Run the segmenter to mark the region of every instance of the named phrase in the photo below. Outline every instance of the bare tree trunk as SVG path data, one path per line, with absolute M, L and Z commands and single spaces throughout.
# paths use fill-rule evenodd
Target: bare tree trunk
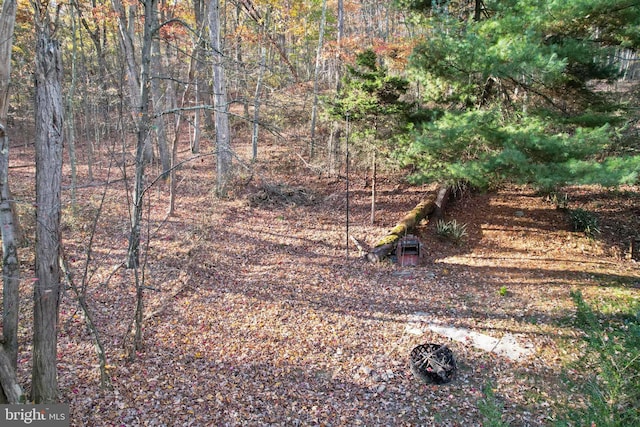
M 484 5 L 483 0 L 475 0 L 474 15 L 474 21 L 478 22 L 481 18 Z
M 118 19 L 118 26 L 122 50 L 126 60 L 127 81 L 129 85 L 129 93 L 133 118 L 134 121 L 137 121 L 136 115 L 137 111 L 135 109 L 140 105 L 139 96 L 139 78 L 135 55 L 135 51 L 133 37 L 133 29 L 129 27 L 129 21 L 127 16 L 127 12 L 121 0 L 112 0 L 113 7 Z
M 327 3 L 327 0 L 323 0 L 318 42 L 314 74 L 313 95 L 313 102 L 311 119 L 310 140 L 310 152 L 309 150 L 310 159 L 313 159 L 315 155 L 315 135 L 317 115 L 318 95 L 318 91 L 320 68 L 322 60 L 321 55 L 322 51 L 325 27 Z
M 200 144 L 202 132 L 201 126 L 201 117 L 202 113 L 201 109 L 197 109 L 194 111 L 193 122 L 193 136 L 191 140 L 190 146 L 192 154 L 198 154 L 200 151 Z M 194 80 L 194 87 L 195 105 L 199 105 L 200 101 L 200 81 L 198 76 Z
M 339 172 L 340 156 L 340 140 L 342 136 L 342 129 L 340 125 L 337 121 L 333 121 L 331 130 L 328 141 L 328 158 L 329 176 L 333 177 L 337 176 Z
M 6 122 L 8 107 L 9 86 L 11 70 L 11 56 L 12 50 L 16 11 L 17 7 L 16 0 L 4 0 L 2 6 L 2 14 L 0 17 L 0 105 L 0 118 L 2 126 L 6 126 Z
M 266 64 L 267 51 L 265 47 L 261 46 L 260 68 L 256 85 L 254 99 L 254 113 L 252 127 L 252 159 L 253 161 L 257 160 L 258 150 L 259 123 L 262 85 Z
M 193 53 L 194 65 L 193 72 L 193 76 L 195 99 L 195 105 L 200 105 L 201 102 L 208 103 L 207 99 L 208 95 L 208 86 L 206 77 L 207 71 L 205 64 L 205 45 L 204 28 L 206 28 L 205 4 L 204 0 L 193 0 L 193 10 L 198 30 L 198 36 Z M 207 119 L 211 120 L 211 115 L 197 108 L 193 113 L 193 139 L 191 142 L 191 152 L 197 155 L 200 151 L 200 142 L 202 138 L 202 126 L 207 126 Z
M 32 398 L 35 403 L 50 403 L 58 401 L 57 363 L 57 345 L 58 311 L 61 292 L 59 263 L 60 237 L 61 188 L 63 137 L 62 67 L 59 43 L 43 31 L 48 31 L 48 23 L 40 26 L 36 51 L 35 96 L 36 126 L 36 278 L 34 286 L 33 366 L 32 371 Z
M 144 311 L 144 294 L 143 281 L 140 276 L 140 272 L 137 268 L 134 272 L 136 288 L 136 308 L 134 318 L 134 323 L 135 325 L 132 352 L 128 355 L 130 360 L 134 360 L 137 351 L 142 348 L 143 344 L 142 325 L 144 319 L 143 315 Z
M 133 209 L 128 251 L 127 268 L 137 268 L 139 264 L 139 252 L 142 216 L 143 210 L 144 188 L 146 156 L 150 126 L 149 107 L 151 48 L 152 42 L 153 24 L 154 20 L 151 16 L 157 12 L 157 0 L 149 0 L 144 3 L 145 8 L 144 32 L 141 59 L 142 63 L 141 74 L 138 80 L 140 85 L 139 90 L 140 94 L 136 110 L 140 113 L 137 123 L 137 137 L 135 167 L 135 178 L 133 198 Z
M 231 172 L 232 162 L 232 155 L 230 145 L 229 125 L 227 96 L 225 84 L 225 79 L 224 58 L 220 30 L 220 0 L 210 0 L 209 7 L 209 26 L 211 42 L 213 53 L 213 78 L 216 136 L 217 158 L 217 174 L 216 191 L 219 196 L 223 195 L 226 189 Z
M 335 177 L 338 173 L 338 166 L 340 162 L 340 140 L 342 133 L 340 124 L 334 120 L 332 126 L 328 142 L 328 153 L 329 175 Z M 335 90 L 336 94 L 340 92 L 341 88 L 341 47 L 344 31 L 344 5 L 343 0 L 338 0 L 337 5 L 337 45 L 334 69 L 335 67 Z
M 178 150 L 180 131 L 182 120 L 182 113 L 178 112 L 175 116 L 174 123 L 174 128 L 173 139 L 171 147 L 171 166 L 169 174 L 170 174 L 170 191 L 169 208 L 166 216 L 172 216 L 175 212 L 175 201 L 177 196 L 176 186 L 177 188 L 177 178 L 176 174 L 178 158 Z M 189 89 L 189 84 L 185 88 L 180 101 L 180 105 L 178 106 L 176 101 L 176 97 L 172 95 L 172 103 L 174 104 L 171 109 L 178 109 L 184 107 Z M 172 93 L 175 93 L 174 83 L 169 83 Z M 191 61 L 191 66 L 193 66 L 195 61 Z M 198 107 L 196 113 L 200 110 Z
M 17 365 L 18 341 L 18 320 L 20 269 L 17 252 L 17 244 L 18 238 L 15 225 L 16 221 L 12 204 L 8 178 L 9 164 L 9 139 L 5 132 L 7 119 L 9 88 L 11 69 L 11 53 L 12 49 L 16 10 L 16 0 L 4 0 L 2 7 L 2 14 L 0 18 L 0 49 L 0 225 L 2 244 L 3 261 L 2 265 L 3 285 L 3 348 L 7 358 L 7 364 L 13 371 L 14 378 Z M 0 393 L 0 403 L 4 400 L 12 401 L 9 393 Z M 0 378 L 2 389 L 6 389 L 4 379 Z
M 136 310 L 134 318 L 135 338 L 131 347 L 127 348 L 129 359 L 134 360 L 137 351 L 142 345 L 142 326 L 144 303 L 144 280 L 140 278 L 140 245 L 144 194 L 145 196 L 145 165 L 146 161 L 145 154 L 149 139 L 150 119 L 149 111 L 150 103 L 150 89 L 151 83 L 150 75 L 152 40 L 155 29 L 153 16 L 157 13 L 158 5 L 158 0 L 145 0 L 144 5 L 144 26 L 142 50 L 141 56 L 140 95 L 138 109 L 140 117 L 137 123 L 137 138 L 135 168 L 135 178 L 133 198 L 133 209 L 127 261 L 127 268 L 133 269 L 135 277 L 136 301 Z
M 227 31 L 236 34 L 234 46 L 235 50 L 235 58 L 234 58 L 236 78 L 236 87 L 237 93 L 241 93 L 240 100 L 243 105 L 243 115 L 249 129 L 251 125 L 249 107 L 249 97 L 248 76 L 247 65 L 244 60 L 243 53 L 243 41 L 242 32 L 237 30 L 242 24 L 241 20 L 242 12 L 242 7 L 238 2 L 235 6 L 235 14 L 233 23 L 234 27 Z M 237 101 L 238 96 L 236 96 Z
M 372 153 L 372 169 L 371 192 L 371 201 L 370 224 L 374 226 L 375 220 L 376 205 L 377 175 L 377 163 L 376 152 L 375 149 Z
M 176 191 L 177 183 L 176 168 L 178 152 L 178 147 L 179 129 L 181 121 L 181 117 L 178 113 L 175 120 L 175 128 L 174 137 L 172 142 L 171 155 L 171 167 L 169 172 L 170 176 L 170 183 L 169 187 L 170 191 L 169 206 L 167 213 L 167 216 L 173 216 L 175 213 L 175 201 L 177 196 Z
M 339 92 L 341 88 L 341 53 L 342 41 L 344 34 L 344 4 L 343 0 L 338 0 L 337 9 L 338 7 L 337 14 L 338 18 L 337 27 L 337 38 L 336 61 L 336 92 Z
M 162 170 L 162 176 L 167 179 L 171 165 L 170 154 L 168 149 L 166 128 L 164 115 L 161 114 L 165 104 L 159 77 L 162 73 L 163 67 L 162 63 L 163 58 L 159 39 L 155 38 L 152 43 L 151 62 L 151 67 L 154 75 L 151 79 L 151 90 L 153 106 L 153 111 L 155 115 L 155 124 L 158 152 L 159 157 Z M 156 15 L 154 13 L 153 26 L 157 27 L 158 24 Z
M 108 105 L 106 101 L 106 96 L 109 80 L 110 68 L 106 60 L 107 55 L 105 55 L 106 37 L 107 32 L 105 28 L 100 25 L 101 23 L 94 19 L 89 20 L 84 16 L 82 8 L 78 0 L 72 0 L 71 3 L 78 14 L 80 23 L 92 41 L 95 51 L 95 57 L 98 61 L 97 72 L 97 81 L 103 93 L 102 100 L 98 102 L 97 109 L 102 114 L 108 113 Z
M 206 9 L 208 0 L 192 0 L 195 20 L 198 32 L 195 61 L 196 67 L 194 72 L 196 81 L 197 99 L 204 104 L 212 104 L 212 100 L 211 95 L 212 91 L 212 87 L 209 76 L 210 69 L 207 62 L 205 53 L 208 49 L 206 41 L 205 33 L 208 27 L 208 18 L 206 13 Z M 198 109 L 197 112 L 199 121 L 204 128 L 213 129 L 214 126 L 210 110 Z M 201 128 L 194 131 L 197 132 L 197 138 L 194 134 L 194 142 L 192 148 L 192 153 L 199 153 L 200 134 Z
M 10 357 L 6 352 L 2 346 L 0 346 L 0 381 L 1 389 L 5 402 L 11 404 L 15 404 L 20 403 L 23 393 L 21 388 L 17 381 L 15 370 L 10 359 Z
M 3 346 L 14 370 L 17 368 L 18 337 L 19 292 L 20 276 L 20 269 L 17 252 L 17 246 L 14 233 L 13 217 L 8 190 L 9 137 L 5 135 L 4 128 L 0 127 L 1 152 L 0 157 L 0 226 L 2 230 L 2 244 L 3 262 L 2 266 L 3 280 Z
M 72 210 L 75 214 L 77 207 L 77 163 L 75 141 L 76 135 L 75 118 L 74 113 L 75 109 L 73 104 L 75 95 L 77 76 L 77 31 L 76 24 L 75 9 L 70 8 L 70 17 L 72 25 L 71 31 L 72 41 L 71 64 L 71 83 L 67 95 L 66 104 L 67 108 L 66 110 L 67 118 L 66 122 L 67 138 L 66 138 L 69 151 L 69 159 L 71 171 L 71 202 Z
M 128 14 L 121 0 L 112 0 L 113 7 L 117 15 L 119 32 L 121 44 L 126 61 L 127 81 L 129 84 L 129 97 L 131 105 L 131 113 L 133 121 L 140 128 L 139 122 L 143 119 L 140 107 L 142 103 L 149 103 L 143 99 L 141 88 L 146 86 L 149 82 L 142 82 L 139 70 L 140 66 L 137 64 L 135 52 L 134 37 L 134 26 L 132 22 L 136 12 L 135 2 L 128 2 L 129 8 Z M 142 159 L 147 163 L 152 160 L 152 149 L 150 141 L 145 137 L 144 142 L 145 144 L 142 148 Z M 150 58 L 141 57 L 140 60 L 144 66 L 145 61 L 149 62 Z M 145 27 L 153 23 L 145 21 Z M 149 45 L 147 55 L 150 56 L 150 47 Z M 158 4 L 155 0 L 153 4 Z M 147 68 L 147 77 L 149 72 Z

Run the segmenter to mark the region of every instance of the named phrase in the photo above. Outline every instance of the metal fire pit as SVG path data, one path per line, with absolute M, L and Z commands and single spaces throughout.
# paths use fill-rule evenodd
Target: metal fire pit
M 428 384 L 444 384 L 450 382 L 453 378 L 457 369 L 455 358 L 451 350 L 444 345 L 430 343 L 419 345 L 413 349 L 410 355 L 410 367 L 413 374 L 419 379 Z

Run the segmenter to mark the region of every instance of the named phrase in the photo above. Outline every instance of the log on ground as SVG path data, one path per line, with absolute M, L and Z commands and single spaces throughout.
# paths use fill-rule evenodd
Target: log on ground
M 441 187 L 417 205 L 403 217 L 401 221 L 384 237 L 378 241 L 370 251 L 366 255 L 367 259 L 372 262 L 380 262 L 395 250 L 398 239 L 411 233 L 422 220 L 431 216 L 441 216 L 450 197 L 451 191 L 451 187 Z

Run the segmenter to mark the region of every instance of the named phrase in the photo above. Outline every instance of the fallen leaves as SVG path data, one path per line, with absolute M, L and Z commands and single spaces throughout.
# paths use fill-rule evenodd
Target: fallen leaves
M 388 263 L 372 264 L 345 258 L 344 205 L 324 195 L 343 194 L 341 184 L 302 177 L 290 186 L 318 196 L 314 205 L 261 204 L 249 209 L 243 200 L 211 200 L 206 189 L 214 169 L 208 160 L 183 170 L 177 209 L 180 215 L 165 222 L 160 208 L 149 219 L 153 234 L 146 266 L 144 346 L 133 363 L 123 359 L 121 345 L 135 309 L 134 275 L 120 266 L 126 249 L 126 208 L 117 189 L 110 190 L 96 240 L 86 296 L 107 353 L 114 390 L 101 390 L 93 347 L 73 298 L 64 297 L 60 318 L 60 382 L 63 399 L 71 403 L 72 426 L 347 425 L 479 425 L 482 420 L 477 404 L 487 383 L 493 384 L 497 398 L 504 403 L 505 418 L 515 425 L 546 425 L 567 393 L 559 378 L 562 362 L 577 355 L 579 339 L 566 321 L 574 311 L 568 293 L 573 286 L 600 295 L 609 291 L 599 285 L 603 276 L 638 282 L 637 268 L 609 254 L 604 244 L 562 229 L 563 215 L 527 189 L 511 188 L 454 202 L 447 216 L 468 225 L 469 241 L 457 247 L 437 240 L 428 224 L 419 230 L 426 254 L 417 268 L 402 269 Z M 535 353 L 515 362 L 464 342 L 451 341 L 430 329 L 417 336 L 405 330 L 413 313 L 427 312 L 453 327 L 496 337 L 511 336 L 534 345 Z M 380 189 L 379 216 L 386 223 L 370 226 L 366 191 L 352 194 L 352 231 L 372 243 L 420 200 L 420 194 Z M 422 385 L 410 374 L 408 357 L 412 348 L 425 342 L 447 343 L 460 365 L 455 381 L 443 386 Z M 66 252 L 76 260 L 73 267 L 81 270 L 87 232 L 72 224 L 68 231 Z M 29 382 L 28 334 L 23 333 L 20 372 L 23 385 Z M 163 187 L 153 192 L 150 204 L 161 207 L 168 200 Z M 502 297 L 498 291 L 503 285 L 510 291 Z M 26 317 L 30 308 L 25 301 L 22 313 Z

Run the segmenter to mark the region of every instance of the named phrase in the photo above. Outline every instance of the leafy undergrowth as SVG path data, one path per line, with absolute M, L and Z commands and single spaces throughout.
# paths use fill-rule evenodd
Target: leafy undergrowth
M 95 182 L 79 188 L 75 214 L 67 188 L 63 225 L 64 249 L 77 283 L 82 283 L 92 220 L 100 212 L 86 276 L 88 302 L 107 354 L 111 389 L 101 389 L 94 346 L 73 294 L 65 293 L 60 315 L 59 376 L 62 400 L 70 403 L 72 426 L 353 425 L 427 425 L 464 426 L 488 424 L 488 413 L 495 425 L 551 425 L 561 419 L 567 399 L 579 406 L 580 399 L 563 380 L 566 366 L 581 358 L 583 334 L 572 320 L 577 312 L 570 293 L 578 290 L 589 301 L 623 293 L 637 300 L 640 277 L 636 263 L 625 257 L 630 233 L 637 228 L 638 188 L 628 188 L 615 193 L 597 188 L 571 188 L 568 197 L 570 206 L 598 213 L 601 233 L 592 238 L 572 229 L 565 213 L 528 188 L 508 187 L 492 193 L 465 196 L 450 205 L 445 218 L 466 225 L 466 236 L 457 245 L 437 238 L 434 223 L 418 229 L 424 247 L 418 267 L 402 268 L 390 263 L 371 264 L 357 258 L 356 250 L 345 251 L 345 182 L 322 178 L 306 169 L 293 149 L 267 146 L 271 160 L 256 163 L 257 174 L 247 186 L 234 189 L 233 197 L 223 200 L 211 196 L 215 175 L 213 156 L 201 157 L 178 170 L 176 214 L 166 219 L 168 184 L 159 181 L 147 192 L 144 237 L 145 322 L 144 347 L 133 362 L 126 360 L 122 346 L 135 309 L 134 275 L 121 267 L 127 247 L 128 227 L 125 184 L 99 185 L 107 180 L 106 162 L 94 168 Z M 377 223 L 369 226 L 369 189 L 354 179 L 350 196 L 350 233 L 372 245 L 433 187 L 406 187 L 391 178 L 379 187 Z M 426 313 L 444 323 L 500 338 L 509 333 L 534 353 L 517 362 L 432 333 L 410 334 L 407 324 L 415 313 Z M 425 342 L 446 343 L 458 359 L 458 374 L 451 384 L 423 385 L 412 376 L 407 361 L 412 348 Z M 21 250 L 24 274 L 20 363 L 20 382 L 27 385 L 30 367 L 30 301 L 33 255 L 28 247 Z M 27 237 L 33 232 L 33 168 L 15 168 L 13 188 Z M 260 203 L 255 188 L 293 188 L 314 196 L 308 203 Z M 32 165 L 33 154 L 24 148 L 16 154 L 15 165 Z M 86 181 L 86 170 L 79 168 L 80 182 Z M 105 202 L 100 211 L 100 200 L 105 189 Z

